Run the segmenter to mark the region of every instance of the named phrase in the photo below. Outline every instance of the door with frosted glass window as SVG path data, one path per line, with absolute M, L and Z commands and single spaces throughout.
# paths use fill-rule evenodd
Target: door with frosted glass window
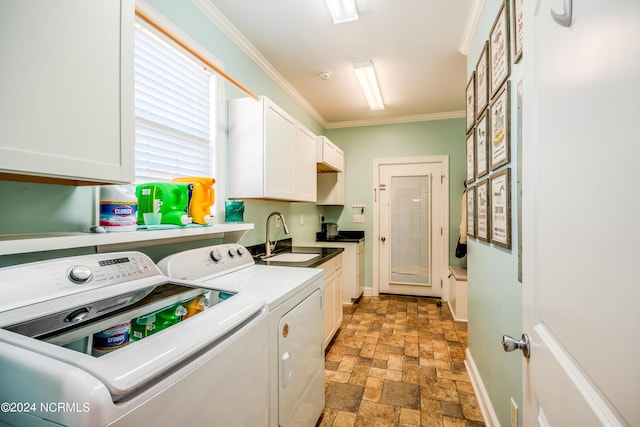
M 442 165 L 438 163 L 415 163 L 417 164 L 380 165 L 379 176 L 380 213 L 379 217 L 380 285 L 380 293 L 440 297 L 442 289 L 443 248 L 442 180 Z

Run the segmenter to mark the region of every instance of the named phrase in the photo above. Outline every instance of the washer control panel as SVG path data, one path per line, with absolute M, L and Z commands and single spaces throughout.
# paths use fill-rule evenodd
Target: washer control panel
M 25 264 L 0 269 L 0 281 L 3 285 L 3 297 L 0 303 L 0 312 L 21 306 L 70 295 L 88 290 L 155 276 L 163 277 L 161 272 L 149 257 L 139 252 L 118 252 L 55 259 Z
M 158 263 L 158 267 L 168 276 L 185 280 L 192 280 L 199 279 L 203 277 L 213 277 L 243 268 L 254 265 L 255 261 L 249 252 L 244 246 L 237 244 L 222 244 L 219 245 L 195 249 L 175 254 L 168 257 L 162 260 Z

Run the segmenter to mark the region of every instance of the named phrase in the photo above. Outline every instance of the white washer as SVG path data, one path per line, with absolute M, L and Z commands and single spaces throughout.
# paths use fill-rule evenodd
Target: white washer
M 170 277 L 199 281 L 209 286 L 257 293 L 266 299 L 269 312 L 270 426 L 314 426 L 321 415 L 325 403 L 324 382 L 323 318 L 322 297 L 324 286 L 322 269 L 257 265 L 245 247 L 237 244 L 225 244 L 181 252 L 161 260 L 158 264 L 162 271 Z M 226 270 L 234 273 L 220 275 L 215 271 L 220 266 L 224 266 Z
M 268 426 L 268 321 L 264 298 L 249 292 L 228 289 L 212 290 L 202 283 L 167 279 L 146 255 L 134 251 L 84 256 L 32 263 L 0 269 L 0 403 L 0 425 L 29 426 L 134 426 L 147 425 L 232 426 Z M 174 308 L 196 298 L 201 302 L 204 295 L 211 301 L 207 309 L 199 306 L 198 313 L 175 324 L 156 322 L 164 329 L 148 330 L 149 336 L 127 344 L 131 336 L 127 323 Z M 116 325 L 118 332 L 105 336 L 102 332 Z

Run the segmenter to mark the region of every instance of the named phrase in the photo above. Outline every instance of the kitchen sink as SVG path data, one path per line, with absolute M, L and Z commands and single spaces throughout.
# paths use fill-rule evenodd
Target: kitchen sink
M 320 254 L 298 253 L 294 253 L 286 252 L 266 258 L 265 257 L 265 261 L 284 262 L 305 262 L 317 257 L 320 257 Z

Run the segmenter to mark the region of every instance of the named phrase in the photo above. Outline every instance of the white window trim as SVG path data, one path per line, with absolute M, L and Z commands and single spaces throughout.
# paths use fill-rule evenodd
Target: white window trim
M 225 185 L 226 179 L 226 109 L 225 80 L 213 70 L 211 70 L 215 77 L 217 86 L 215 112 L 216 110 L 215 160 L 214 167 L 216 184 L 214 186 L 215 193 L 214 216 L 216 223 L 219 219 L 224 218 L 224 201 L 226 197 Z M 139 0 L 136 3 L 136 7 L 150 17 L 156 22 L 176 36 L 213 64 L 224 71 L 224 64 L 200 44 L 178 27 L 143 1 Z M 136 20 L 146 28 L 171 43 L 166 37 L 140 20 Z

